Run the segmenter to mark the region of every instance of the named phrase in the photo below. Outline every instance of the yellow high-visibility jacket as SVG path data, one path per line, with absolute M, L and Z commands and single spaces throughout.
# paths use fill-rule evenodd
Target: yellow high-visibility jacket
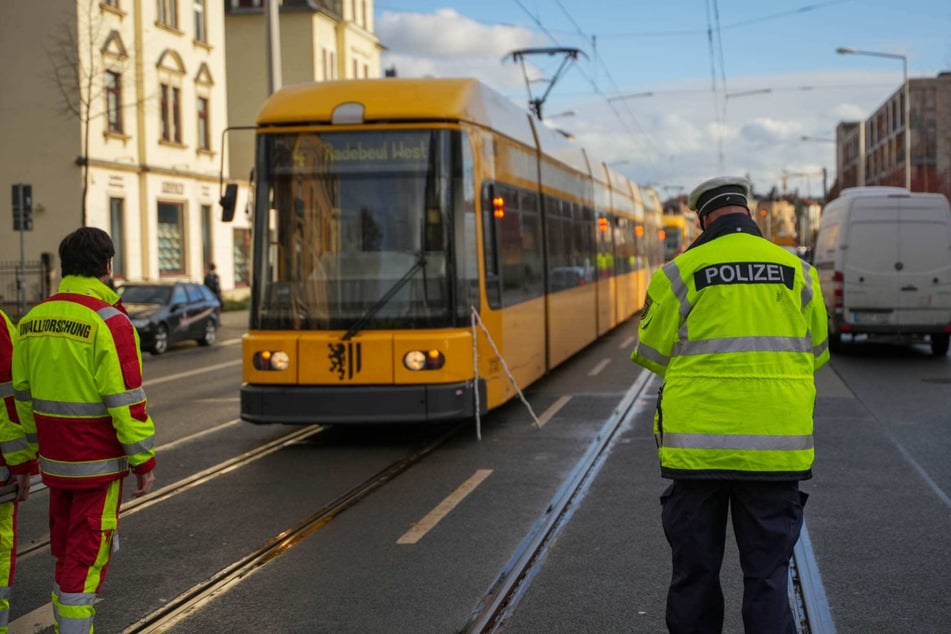
M 828 361 L 827 318 L 815 269 L 803 260 L 762 238 L 754 222 L 743 214 L 730 214 L 717 219 L 689 249 L 653 274 L 638 329 L 638 341 L 631 360 L 664 377 L 653 424 L 664 478 L 717 478 L 771 480 L 809 479 L 814 458 L 813 417 L 815 398 L 814 373 Z
M 36 470 L 35 453 L 27 439 L 25 432 L 20 424 L 15 405 L 12 377 L 12 363 L 16 331 L 8 316 L 0 309 L 0 453 L 0 484 L 7 481 L 12 473 L 29 473 Z M 8 469 L 5 456 L 17 464 L 12 469 Z
M 36 433 L 40 469 L 45 485 L 66 488 L 88 488 L 100 486 L 125 476 L 130 468 L 138 474 L 154 469 L 154 425 L 146 410 L 146 397 L 142 385 L 141 358 L 138 336 L 115 293 L 95 278 L 68 276 L 61 281 L 58 293 L 31 309 L 18 323 L 18 335 L 13 363 L 13 382 L 17 410 L 27 436 Z

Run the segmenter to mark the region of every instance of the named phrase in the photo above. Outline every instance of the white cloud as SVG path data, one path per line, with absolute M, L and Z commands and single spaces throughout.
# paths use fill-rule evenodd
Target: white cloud
M 898 89 L 894 71 L 819 71 L 730 78 L 726 111 L 720 94 L 719 118 L 707 76 L 630 90 L 649 90 L 651 96 L 607 103 L 603 93 L 596 93 L 587 77 L 591 76 L 585 66 L 570 69 L 552 91 L 544 108 L 545 113 L 573 110 L 576 116 L 557 120 L 557 126 L 570 132 L 593 156 L 606 162 L 628 161 L 616 168 L 640 184 L 653 183 L 673 194 L 678 186 L 688 191 L 699 181 L 720 174 L 749 174 L 760 191 L 782 181 L 784 174 L 819 174 L 826 167 L 829 187 L 835 177 L 835 147 L 833 143 L 802 142 L 802 136 L 833 139 L 838 122 L 863 119 Z M 520 65 L 502 59 L 511 50 L 549 45 L 540 35 L 522 27 L 482 24 L 446 8 L 432 14 L 385 12 L 377 22 L 377 32 L 387 49 L 383 56 L 384 67 L 395 66 L 400 77 L 476 77 L 525 106 L 526 89 Z M 798 187 L 812 195 L 821 195 L 821 178 L 786 178 L 790 189 Z M 529 72 L 551 78 L 550 58 L 533 56 L 542 69 L 531 66 Z M 533 96 L 538 96 L 546 86 L 533 86 Z

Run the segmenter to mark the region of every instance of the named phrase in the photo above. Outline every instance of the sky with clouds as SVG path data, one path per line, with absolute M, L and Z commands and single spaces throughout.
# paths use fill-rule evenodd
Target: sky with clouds
M 385 48 L 382 58 L 384 68 L 394 67 L 400 77 L 476 77 L 523 106 L 548 92 L 542 111 L 548 123 L 573 134 L 578 143 L 637 182 L 655 185 L 664 197 L 688 190 L 701 180 L 720 174 L 748 174 L 758 193 L 781 187 L 785 173 L 787 188 L 809 196 L 822 196 L 822 168 L 827 169 L 830 188 L 835 178 L 835 126 L 841 121 L 863 119 L 902 86 L 902 61 L 898 58 L 836 54 L 837 47 L 906 56 L 909 77 L 932 77 L 951 68 L 951 0 L 601 0 L 378 0 L 375 4 L 375 30 Z M 511 58 L 511 50 L 563 46 L 581 51 L 551 86 L 565 57 L 559 55 L 527 54 L 525 69 Z

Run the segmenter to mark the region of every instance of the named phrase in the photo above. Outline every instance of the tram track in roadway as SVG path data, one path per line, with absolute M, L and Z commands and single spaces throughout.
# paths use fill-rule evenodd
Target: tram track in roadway
M 192 615 L 219 596 L 269 562 L 292 549 L 329 523 L 336 517 L 417 464 L 469 426 L 463 421 L 451 427 L 434 439 L 423 443 L 415 449 L 385 467 L 285 530 L 274 536 L 264 544 L 172 599 L 123 630 L 123 634 L 166 632 Z M 288 440 L 284 437 L 271 443 L 273 451 L 300 438 Z M 320 429 L 312 429 L 301 437 L 315 433 Z M 197 482 L 188 486 L 197 486 Z
M 607 459 L 623 428 L 638 415 L 644 412 L 646 400 L 641 398 L 651 383 L 651 374 L 645 371 L 641 373 L 603 425 L 597 435 L 517 549 L 471 614 L 460 634 L 484 634 L 504 631 L 506 623 L 531 586 L 534 579 L 544 565 L 550 549 L 569 522 Z M 805 524 L 790 563 L 789 596 L 799 634 L 835 634 L 835 629 Z

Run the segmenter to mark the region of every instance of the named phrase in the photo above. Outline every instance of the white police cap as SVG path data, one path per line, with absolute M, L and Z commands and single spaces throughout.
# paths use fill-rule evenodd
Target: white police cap
M 704 181 L 691 192 L 688 198 L 688 207 L 697 212 L 698 216 L 702 216 L 719 208 L 730 205 L 748 206 L 748 200 L 752 193 L 752 185 L 748 179 L 741 177 L 735 177 L 723 176 Z

